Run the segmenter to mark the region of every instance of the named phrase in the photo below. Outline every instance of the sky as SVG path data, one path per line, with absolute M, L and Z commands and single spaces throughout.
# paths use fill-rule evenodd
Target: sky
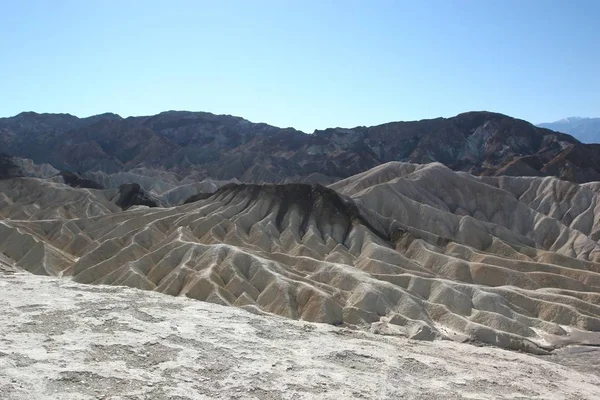
M 0 0 L 0 116 L 11 116 L 23 111 L 68 113 L 82 117 L 111 111 L 124 116 L 153 114 L 167 110 L 205 111 L 241 116 L 252 121 L 300 129 L 307 132 L 328 127 L 350 127 L 396 121 L 452 116 L 472 109 L 500 112 L 536 123 L 553 121 L 569 116 L 600 117 L 600 0 L 528 0 L 362 1 L 348 0 L 130 1 Z

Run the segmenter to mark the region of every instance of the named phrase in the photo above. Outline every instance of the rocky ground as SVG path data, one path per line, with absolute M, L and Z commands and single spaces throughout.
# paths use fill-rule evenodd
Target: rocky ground
M 122 287 L 80 285 L 68 280 L 36 276 L 14 270 L 6 266 L 0 268 L 0 399 L 199 399 L 218 398 L 265 399 L 361 398 L 366 399 L 461 399 L 465 398 L 548 399 L 600 399 L 600 350 L 592 347 L 567 347 L 549 356 L 534 356 L 488 347 L 479 347 L 447 341 L 420 342 L 270 316 L 258 315 L 239 309 Z

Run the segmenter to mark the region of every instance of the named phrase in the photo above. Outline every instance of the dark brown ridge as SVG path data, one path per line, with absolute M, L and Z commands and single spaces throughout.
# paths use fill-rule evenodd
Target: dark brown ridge
M 200 194 L 188 198 L 185 203 L 189 203 L 195 200 L 216 199 L 228 197 L 230 202 L 235 196 L 245 196 L 248 200 L 244 209 L 249 207 L 256 202 L 261 195 L 271 196 L 279 203 L 276 219 L 276 227 L 281 231 L 285 215 L 293 208 L 297 208 L 302 213 L 301 234 L 305 234 L 311 215 L 314 215 L 317 222 L 335 220 L 335 222 L 345 225 L 344 242 L 350 233 L 353 224 L 358 223 L 364 225 L 384 240 L 389 241 L 389 235 L 380 231 L 371 225 L 361 212 L 359 208 L 353 200 L 341 195 L 335 191 L 319 184 L 292 183 L 288 184 L 235 184 L 231 183 L 222 187 L 213 194 L 208 195 Z

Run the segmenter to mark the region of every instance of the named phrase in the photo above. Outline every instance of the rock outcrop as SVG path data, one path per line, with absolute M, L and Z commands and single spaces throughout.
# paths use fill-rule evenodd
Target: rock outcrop
M 117 205 L 122 209 L 126 210 L 134 206 L 159 207 L 160 205 L 160 201 L 147 193 L 136 183 L 129 184 L 124 184 L 119 187 L 118 191 L 112 200 Z
M 68 171 L 61 171 L 60 174 L 63 179 L 65 183 L 72 187 L 79 188 L 102 189 L 104 189 L 104 186 L 92 180 L 84 178 L 79 174 Z
M 0 179 L 8 179 L 22 177 L 26 175 L 16 163 L 15 164 L 14 158 L 6 154 L 0 153 Z

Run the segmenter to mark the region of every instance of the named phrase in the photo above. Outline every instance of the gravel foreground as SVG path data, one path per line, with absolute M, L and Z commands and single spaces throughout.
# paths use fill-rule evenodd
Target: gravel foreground
M 65 279 L 43 277 L 0 269 L 0 399 L 231 399 L 490 399 L 600 399 L 600 349 L 592 347 L 567 347 L 549 356 L 540 357 L 488 347 L 479 347 L 447 341 L 423 342 L 268 316 L 256 315 L 243 310 L 177 297 L 122 287 L 80 285 Z

